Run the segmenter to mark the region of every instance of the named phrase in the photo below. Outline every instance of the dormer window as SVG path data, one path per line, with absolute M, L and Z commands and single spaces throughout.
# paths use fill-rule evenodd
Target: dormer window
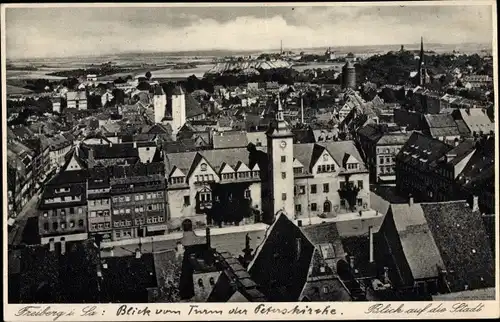
M 347 169 L 349 170 L 353 170 L 358 169 L 358 164 L 356 163 L 348 163 L 347 165 Z
M 294 173 L 295 174 L 302 174 L 303 172 L 303 167 L 296 167 L 293 169 Z
M 202 163 L 200 166 L 200 170 L 203 171 L 207 171 L 207 164 L 206 163 Z
M 180 184 L 184 183 L 184 177 L 173 177 L 170 179 L 171 183 L 172 184 Z

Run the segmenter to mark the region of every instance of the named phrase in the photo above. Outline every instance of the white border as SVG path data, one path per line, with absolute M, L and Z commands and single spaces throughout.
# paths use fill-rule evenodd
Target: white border
M 145 321 L 176 320 L 267 320 L 271 319 L 275 320 L 298 319 L 304 320 L 319 319 L 357 319 L 361 318 L 378 319 L 414 319 L 429 318 L 434 319 L 451 318 L 455 319 L 489 317 L 500 317 L 499 292 L 499 267 L 498 263 L 499 251 L 497 246 L 496 253 L 496 301 L 466 302 L 471 308 L 481 303 L 485 306 L 480 312 L 456 313 L 449 312 L 436 314 L 429 313 L 429 308 L 423 313 L 366 314 L 365 312 L 376 302 L 322 303 L 315 302 L 301 303 L 261 303 L 267 307 L 286 309 L 291 309 L 295 306 L 323 309 L 327 306 L 337 311 L 336 315 L 308 314 L 303 315 L 283 314 L 251 314 L 260 303 L 239 303 L 235 304 L 219 303 L 215 306 L 211 303 L 183 303 L 161 304 L 156 303 L 131 305 L 140 308 L 149 308 L 152 313 L 157 309 L 181 310 L 181 314 L 159 315 L 153 314 L 149 316 L 139 315 L 115 316 L 120 304 L 76 305 L 67 304 L 41 305 L 41 307 L 62 312 L 74 312 L 73 315 L 60 317 L 56 321 L 73 321 L 86 320 L 90 321 L 131 320 Z M 493 34 L 492 45 L 494 61 L 494 87 L 498 90 L 498 57 L 496 1 L 429 1 L 407 2 L 303 3 L 176 3 L 169 4 L 151 3 L 123 3 L 119 4 L 109 3 L 87 4 L 61 3 L 39 4 L 1 4 L 1 48 L 2 106 L 6 106 L 6 61 L 5 8 L 14 8 L 105 7 L 240 7 L 325 6 L 434 6 L 479 5 L 492 5 L 492 12 Z M 24 305 L 14 304 L 8 304 L 4 300 L 4 320 L 9 321 L 37 321 L 54 320 L 54 318 L 15 316 Z M 430 304 L 433 308 L 439 305 L 450 308 L 458 302 L 384 302 L 383 305 L 391 305 L 394 309 L 403 304 L 406 310 L 413 308 L 423 308 Z M 3 156 L 2 171 L 6 175 L 6 132 L 7 134 L 5 108 L 2 108 L 2 152 Z M 200 309 L 214 310 L 219 309 L 223 311 L 223 315 L 213 314 L 189 315 L 190 305 L 198 305 Z M 8 258 L 7 247 L 3 247 L 4 267 L 4 299 L 7 299 L 7 262 Z M 3 245 L 8 245 L 6 217 L 8 204 L 4 202 L 4 224 Z M 229 314 L 229 310 L 236 307 L 249 310 L 247 315 Z M 96 314 L 89 316 L 82 316 L 81 311 L 95 306 Z M 497 148 L 499 143 L 498 131 L 498 110 L 495 110 L 495 122 L 497 126 L 495 133 L 495 140 Z M 499 179 L 497 174 L 495 178 L 496 191 L 495 196 L 499 201 Z M 4 174 L 3 195 L 5 202 L 7 193 L 6 176 Z M 498 170 L 498 149 L 495 149 L 495 165 Z M 498 243 L 499 226 L 497 220 L 496 225 L 496 240 Z M 495 91 L 495 107 L 498 107 L 498 91 Z M 496 207 L 496 214 L 500 213 L 498 201 Z

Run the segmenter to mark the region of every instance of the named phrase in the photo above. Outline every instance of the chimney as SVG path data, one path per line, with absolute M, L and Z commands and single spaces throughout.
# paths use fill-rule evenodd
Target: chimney
M 296 238 L 296 260 L 298 261 L 300 259 L 301 253 L 301 238 Z
M 388 284 L 390 283 L 389 276 L 389 269 L 388 267 L 384 267 L 384 284 Z
M 374 249 L 373 232 L 373 227 L 371 226 L 369 226 L 369 262 L 372 263 L 374 262 Z
M 93 168 L 95 163 L 95 155 L 94 157 L 95 152 L 93 148 L 90 148 L 89 151 L 88 162 L 88 166 L 89 168 Z
M 210 249 L 211 247 L 211 242 L 210 227 L 206 227 L 206 243 L 208 248 Z
M 66 244 L 65 240 L 61 240 L 61 255 L 64 255 L 66 252 Z
M 49 250 L 52 252 L 56 251 L 55 250 L 55 243 L 53 239 L 52 238 L 49 242 Z
M 135 252 L 135 257 L 136 259 L 140 259 L 142 255 L 140 250 L 138 247 Z
M 410 195 L 409 198 L 409 205 L 410 207 L 413 206 L 414 202 L 414 199 L 412 195 Z
M 351 255 L 349 256 L 350 266 L 352 270 L 354 270 L 355 262 L 355 257 Z
M 407 127 L 405 126 L 401 126 L 400 129 L 402 133 L 406 133 L 406 131 Z
M 137 149 L 137 143 L 135 140 L 133 143 L 133 148 L 136 149 Z
M 110 140 L 109 145 L 111 148 L 113 144 Z
M 304 109 L 303 102 L 303 98 L 301 95 L 301 123 L 304 124 Z
M 478 196 L 474 195 L 472 197 L 472 201 L 471 208 L 473 212 L 479 211 L 478 198 Z

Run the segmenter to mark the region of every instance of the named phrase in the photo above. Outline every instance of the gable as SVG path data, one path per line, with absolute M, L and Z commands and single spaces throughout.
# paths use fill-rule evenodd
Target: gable
M 73 154 L 65 169 L 67 171 L 71 171 L 80 170 L 84 169 L 82 167 L 76 158 L 75 154 Z
M 202 178 L 206 181 L 218 181 L 218 176 L 215 170 L 209 163 L 201 154 L 197 153 L 190 170 L 188 174 L 188 181 L 193 177 L 197 177 Z
M 298 159 L 294 158 L 293 161 L 293 168 L 303 168 L 303 165 Z
M 223 163 L 223 164 L 220 171 L 221 174 L 226 173 L 234 173 L 235 171 L 231 166 L 225 163 Z
M 170 175 L 171 178 L 176 177 L 184 177 L 185 175 L 180 169 L 175 166 L 174 167 L 174 168 L 171 174 Z
M 332 172 L 337 171 L 340 166 L 338 164 L 333 157 L 326 148 L 322 147 L 322 151 L 318 151 L 317 155 L 315 155 L 315 157 L 316 161 L 312 160 L 313 161 L 311 169 L 313 173 L 322 172 Z M 317 170 L 320 169 L 319 171 Z
M 235 171 L 238 172 L 247 172 L 251 171 L 247 165 L 241 161 L 240 160 L 235 168 Z

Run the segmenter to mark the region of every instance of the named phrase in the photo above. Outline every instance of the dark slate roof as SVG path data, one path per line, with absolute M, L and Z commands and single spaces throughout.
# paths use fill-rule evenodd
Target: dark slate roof
M 299 228 L 284 215 L 280 213 L 271 227 L 268 229 L 266 238 L 256 251 L 255 257 L 249 267 L 248 271 L 253 280 L 261 286 L 261 290 L 270 301 L 285 302 L 292 302 L 298 300 L 307 279 L 308 273 L 315 247 L 304 235 Z M 301 243 L 300 252 L 298 255 L 296 243 L 299 239 Z M 287 270 L 282 268 L 287 266 Z
M 46 185 L 60 185 L 65 184 L 82 183 L 86 182 L 88 175 L 88 171 L 84 170 L 79 170 L 75 171 L 64 171 L 60 172 L 55 176 L 48 182 L 47 181 Z
M 137 149 L 133 147 L 133 143 L 115 143 L 107 145 L 93 145 L 81 144 L 80 149 L 81 157 L 88 158 L 90 148 L 94 150 L 94 159 L 98 160 L 101 159 L 108 159 L 131 158 L 138 158 L 139 154 Z
M 187 94 L 189 95 L 185 95 L 185 99 L 186 117 L 189 118 L 197 116 L 205 113 L 205 111 L 201 108 L 199 103 L 191 96 L 193 95 Z
M 466 285 L 471 289 L 490 287 L 495 286 L 495 261 L 490 247 L 489 238 L 484 227 L 481 216 L 479 212 L 473 212 L 465 200 L 456 202 L 422 203 L 423 212 L 446 267 L 449 273 L 447 278 L 450 283 L 450 290 L 455 291 L 463 291 Z
M 441 141 L 422 134 L 415 131 L 410 137 L 397 156 L 397 159 L 402 162 L 410 164 L 415 167 L 420 169 L 422 171 L 428 171 L 430 164 L 442 157 L 453 148 L 453 147 Z

